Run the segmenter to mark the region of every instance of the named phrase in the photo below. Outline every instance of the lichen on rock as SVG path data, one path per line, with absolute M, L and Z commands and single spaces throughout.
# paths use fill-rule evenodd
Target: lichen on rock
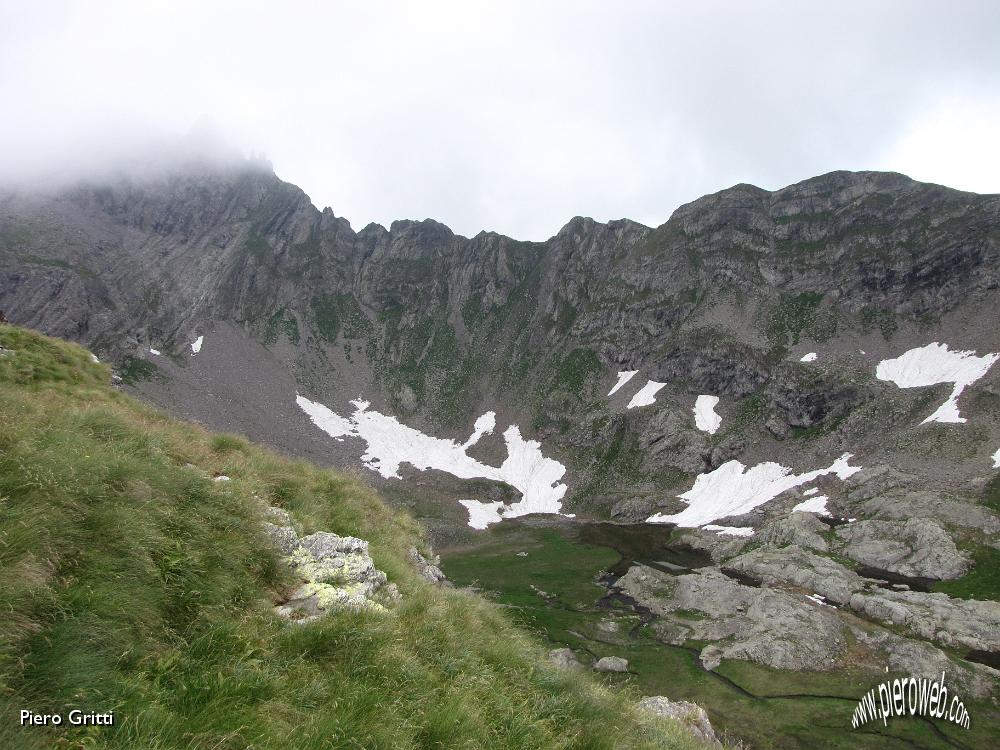
M 285 603 L 275 607 L 275 612 L 281 616 L 297 622 L 308 622 L 330 612 L 346 608 L 358 610 L 383 611 L 398 600 L 400 595 L 396 586 L 388 583 L 386 574 L 377 568 L 369 554 L 367 541 L 349 536 L 344 537 L 328 532 L 317 532 L 300 539 L 287 512 L 268 506 L 265 510 L 266 517 L 287 523 L 283 525 L 264 522 L 264 531 L 281 556 L 281 560 L 301 579 L 301 584 L 294 590 Z

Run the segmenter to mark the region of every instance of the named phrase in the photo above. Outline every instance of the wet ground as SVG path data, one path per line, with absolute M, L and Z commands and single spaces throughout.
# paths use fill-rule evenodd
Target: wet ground
M 651 612 L 614 587 L 615 581 L 637 562 L 679 576 L 712 563 L 707 555 L 672 541 L 673 526 L 644 524 L 628 525 L 539 516 L 503 521 L 460 545 L 441 549 L 443 571 L 457 586 L 472 585 L 508 609 L 525 626 L 555 647 L 570 646 L 586 665 L 603 656 L 620 656 L 629 660 L 628 674 L 601 678 L 645 695 L 662 694 L 704 705 L 716 727 L 754 748 L 963 748 L 982 745 L 964 743 L 965 735 L 945 726 L 944 733 L 929 721 L 896 722 L 885 728 L 880 725 L 850 730 L 851 715 L 859 697 L 872 687 L 870 673 L 796 673 L 773 670 L 745 661 L 727 661 L 710 673 L 703 668 L 698 657 L 702 644 L 668 645 L 657 640 Z

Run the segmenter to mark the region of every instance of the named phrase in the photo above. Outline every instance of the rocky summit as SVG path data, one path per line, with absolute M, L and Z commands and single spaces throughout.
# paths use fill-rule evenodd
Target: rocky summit
M 422 520 L 445 561 L 412 552 L 408 560 L 428 583 L 451 578 L 447 550 L 466 550 L 526 518 L 527 535 L 540 515 L 583 539 L 592 522 L 662 529 L 666 537 L 634 560 L 610 543 L 622 560 L 586 580 L 601 604 L 566 599 L 556 581 L 521 582 L 520 605 L 636 618 L 584 633 L 541 618 L 534 621 L 555 642 L 551 660 L 566 667 L 590 662 L 610 680 L 651 673 L 651 663 L 614 651 L 640 636 L 664 651 L 682 649 L 707 685 L 753 675 L 763 696 L 764 675 L 822 675 L 839 683 L 821 695 L 862 693 L 888 672 L 947 677 L 977 704 L 983 721 L 1000 727 L 1000 580 L 1000 197 L 962 192 L 889 173 L 832 172 L 774 191 L 740 184 L 679 207 L 662 227 L 576 217 L 545 242 L 525 242 L 488 232 L 464 238 L 431 219 L 356 229 L 257 162 L 189 165 L 146 175 L 0 194 L 0 308 L 10 322 L 80 343 L 113 368 L 120 389 L 173 413 L 313 461 L 361 471 L 390 502 Z M 360 540 L 320 531 L 302 537 L 288 518 L 272 517 L 266 531 L 297 583 L 277 609 L 285 617 L 310 620 L 330 608 L 384 609 L 399 598 Z M 518 537 L 507 563 L 467 582 L 486 591 L 516 584 L 502 579 L 506 564 L 572 567 L 576 546 L 556 557 Z M 714 741 L 707 716 L 673 696 L 650 699 L 649 711 L 688 716 Z M 726 701 L 691 689 L 718 727 Z

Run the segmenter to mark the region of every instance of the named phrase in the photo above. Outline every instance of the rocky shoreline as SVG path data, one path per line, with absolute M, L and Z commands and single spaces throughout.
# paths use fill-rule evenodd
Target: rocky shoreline
M 863 577 L 835 560 L 794 546 L 765 545 L 690 572 L 677 574 L 637 563 L 624 575 L 610 582 L 610 590 L 623 594 L 649 614 L 649 624 L 661 643 L 680 646 L 690 641 L 709 642 L 701 649 L 700 662 L 707 671 L 716 668 L 723 659 L 740 659 L 779 669 L 825 671 L 846 667 L 848 661 L 865 664 L 874 673 L 888 671 L 919 674 L 945 671 L 972 696 L 984 698 L 997 694 L 1000 672 L 988 666 L 963 658 L 966 651 L 989 655 L 1000 652 L 1000 602 L 955 599 L 944 594 L 886 588 L 883 581 Z

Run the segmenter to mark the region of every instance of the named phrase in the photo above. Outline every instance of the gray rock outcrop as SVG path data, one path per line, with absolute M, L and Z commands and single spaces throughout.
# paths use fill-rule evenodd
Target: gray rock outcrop
M 836 528 L 836 536 L 839 541 L 835 551 L 862 564 L 900 575 L 915 578 L 952 579 L 964 575 L 971 566 L 970 560 L 959 552 L 953 540 L 938 521 L 928 518 L 912 518 L 904 522 L 871 520 L 861 521 Z
M 892 492 L 874 498 L 863 503 L 859 509 L 859 516 L 905 521 L 914 518 L 930 518 L 937 521 L 990 534 L 1000 534 L 1000 517 L 986 508 L 957 498 L 943 499 L 939 493 L 924 491 L 909 491 L 896 493 Z
M 678 542 L 687 546 L 694 550 L 708 554 L 714 562 L 718 563 L 737 555 L 750 543 L 750 539 L 745 537 L 736 537 L 718 534 L 700 529 L 683 529 L 678 537 Z
M 285 602 L 275 608 L 275 612 L 285 618 L 300 623 L 308 622 L 340 608 L 382 610 L 399 600 L 399 593 L 395 584 L 388 583 L 386 574 L 377 568 L 369 554 L 367 541 L 348 536 L 344 537 L 328 532 L 319 532 L 300 538 L 292 525 L 284 526 L 265 522 L 263 526 L 268 539 L 281 555 L 281 560 L 300 578 L 300 582 Z M 291 523 L 291 519 L 287 512 L 277 508 L 265 508 L 266 517 Z
M 636 565 L 616 583 L 621 589 L 662 618 L 654 624 L 654 631 L 669 642 L 682 642 L 687 639 L 718 642 L 719 657 L 745 659 L 777 668 L 822 670 L 832 668 L 846 648 L 846 628 L 831 608 L 818 605 L 799 595 L 772 589 L 747 586 L 712 568 L 674 577 L 644 566 Z
M 264 516 L 274 525 L 286 527 L 294 527 L 295 525 L 288 511 L 282 508 L 263 504 L 262 508 Z
M 798 512 L 782 516 L 766 523 L 754 536 L 754 540 L 768 547 L 785 547 L 791 545 L 826 552 L 829 546 L 822 534 L 830 529 L 812 513 L 805 513 Z
M 756 549 L 728 561 L 725 567 L 750 576 L 771 587 L 792 585 L 803 589 L 810 593 L 816 593 L 838 604 L 847 604 L 853 594 L 865 588 L 865 580 L 853 571 L 829 558 L 814 554 L 795 546 L 777 549 Z
M 853 632 L 859 644 L 885 654 L 887 668 L 891 673 L 933 678 L 945 672 L 949 683 L 957 684 L 972 697 L 980 699 L 989 698 L 1000 686 L 1000 672 L 987 666 L 971 662 L 960 662 L 950 657 L 938 648 L 928 643 L 901 636 L 888 630 L 852 628 Z
M 299 547 L 300 543 L 298 536 L 294 528 L 290 526 L 281 526 L 266 522 L 263 525 L 265 532 L 272 544 L 282 555 L 289 556 Z
M 985 651 L 1000 651 L 1000 602 L 954 599 L 944 594 L 894 590 L 878 587 L 873 580 L 866 579 L 833 560 L 791 546 L 779 550 L 757 549 L 728 561 L 725 568 L 751 576 L 767 586 L 780 587 L 796 587 L 819 594 L 827 600 L 846 606 L 874 622 L 905 628 L 917 636 L 949 646 Z
M 763 545 L 773 547 L 781 547 L 792 545 L 824 552 L 828 550 L 829 545 L 822 535 L 829 528 L 812 513 L 794 512 L 784 516 L 780 517 L 764 525 L 754 538 Z
M 919 489 L 920 478 L 882 464 L 864 468 L 845 482 L 846 494 L 846 504 L 854 509 L 851 513 L 861 517 L 905 521 L 914 518 L 929 518 L 952 525 L 975 529 L 990 534 L 1000 533 L 1000 518 L 986 508 L 958 497 L 947 497 L 938 492 Z
M 922 638 L 935 641 L 945 646 L 1000 653 L 1000 602 L 956 599 L 941 593 L 928 593 L 913 591 L 895 591 L 880 589 L 868 594 L 859 592 L 852 595 L 849 603 L 851 608 L 878 622 L 904 627 Z

